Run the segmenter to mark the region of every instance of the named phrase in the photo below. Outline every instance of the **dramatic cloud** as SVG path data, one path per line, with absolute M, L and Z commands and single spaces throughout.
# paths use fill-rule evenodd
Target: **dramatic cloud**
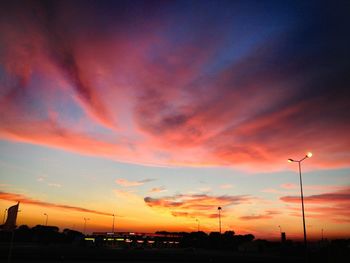
M 349 65 L 347 27 L 342 18 L 348 16 L 340 4 L 318 4 L 317 8 L 301 3 L 289 3 L 289 8 L 270 3 L 249 8 L 243 3 L 229 2 L 216 5 L 202 1 L 191 5 L 171 2 L 142 4 L 102 1 L 79 2 L 75 1 L 4 1 L 0 13 L 0 138 L 62 149 L 83 154 L 99 156 L 119 161 L 152 165 L 233 166 L 254 170 L 285 169 L 285 159 L 299 157 L 308 149 L 316 154 L 309 162 L 309 167 L 349 167 L 350 129 L 349 89 L 350 79 L 348 72 Z
M 0 192 L 0 199 L 10 201 L 20 202 L 20 203 L 39 206 L 48 208 L 52 208 L 68 210 L 85 213 L 90 213 L 100 215 L 111 216 L 112 214 L 104 212 L 88 209 L 80 207 L 73 206 L 61 204 L 52 203 L 38 200 L 27 197 L 23 195 L 14 193 Z
M 130 181 L 126 179 L 124 179 L 120 178 L 122 179 L 117 179 L 115 182 L 119 185 L 126 187 L 130 187 L 139 186 L 149 182 L 154 181 L 154 179 L 146 179 L 138 181 Z
M 146 197 L 144 199 L 145 203 L 149 206 L 156 209 L 164 210 L 171 213 L 173 216 L 194 217 L 205 217 L 212 218 L 218 216 L 215 212 L 219 206 L 223 207 L 223 216 L 225 216 L 224 213 L 225 208 L 234 205 L 238 205 L 243 203 L 247 203 L 252 200 L 252 197 L 243 195 L 233 196 L 229 195 L 219 196 L 213 196 L 204 194 L 200 194 L 186 195 L 179 194 L 179 195 L 170 196 L 158 198 Z
M 338 222 L 349 222 L 350 214 L 350 187 L 343 187 L 343 189 L 335 192 L 319 194 L 317 195 L 305 196 L 304 201 L 306 208 L 306 213 L 307 217 L 320 218 L 327 219 L 331 219 Z M 300 197 L 296 196 L 284 196 L 279 199 L 287 203 L 298 204 L 301 202 Z M 299 216 L 300 211 L 300 207 L 288 207 L 292 212 L 291 214 L 295 216 Z

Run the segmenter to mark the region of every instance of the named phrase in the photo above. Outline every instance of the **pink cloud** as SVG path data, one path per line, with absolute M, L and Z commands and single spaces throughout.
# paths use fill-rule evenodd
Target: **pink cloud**
M 167 191 L 167 189 L 163 187 L 155 187 L 151 189 L 150 192 L 151 193 L 159 193 Z
M 130 187 L 139 186 L 152 181 L 155 179 L 146 179 L 138 181 L 130 181 L 126 179 L 124 179 L 120 178 L 122 179 L 117 179 L 115 182 L 119 185 L 126 187 Z
M 344 189 L 336 192 L 313 195 L 304 197 L 304 201 L 308 203 L 322 204 L 323 203 L 341 203 L 345 202 L 345 203 L 350 201 L 350 187 L 348 187 Z M 298 196 L 285 196 L 280 198 L 282 201 L 290 203 L 297 203 L 301 202 L 300 197 Z
M 307 217 L 319 218 L 328 219 L 339 222 L 348 220 L 350 216 L 350 187 L 342 187 L 342 189 L 335 192 L 326 193 L 314 195 L 306 196 L 304 198 L 304 202 L 306 207 L 305 211 Z M 279 199 L 285 203 L 300 204 L 301 200 L 299 196 L 284 196 Z M 299 216 L 300 212 L 300 207 L 295 207 L 293 206 L 288 208 L 294 216 Z
M 38 2 L 7 6 L 0 28 L 2 54 L 0 63 L 3 68 L 0 84 L 2 92 L 0 98 L 0 138 L 62 149 L 75 152 L 108 158 L 119 161 L 155 165 L 212 166 L 235 166 L 256 171 L 267 170 L 294 169 L 292 165 L 287 166 L 285 159 L 301 157 L 307 149 L 316 153 L 308 162 L 308 168 L 330 168 L 349 167 L 350 159 L 348 152 L 350 145 L 348 137 L 350 126 L 344 115 L 348 106 L 347 96 L 333 95 L 344 92 L 344 83 L 336 81 L 327 85 L 332 87 L 331 91 L 316 92 L 327 74 L 314 74 L 313 64 L 304 63 L 301 73 L 298 59 L 293 57 L 283 59 L 276 55 L 283 41 L 277 36 L 256 43 L 250 52 L 224 64 L 217 60 L 230 42 L 227 36 L 213 32 L 197 30 L 180 45 L 175 45 L 167 35 L 159 32 L 168 32 L 171 20 L 160 21 L 152 16 L 145 20 L 133 17 L 133 23 L 140 25 L 136 31 L 122 17 L 116 28 L 103 21 L 91 19 L 93 12 L 89 5 L 77 8 L 73 3 L 61 3 L 56 15 L 51 17 L 46 7 Z M 313 90 L 304 97 L 305 85 Z M 35 10 L 38 17 L 34 19 L 30 10 Z M 98 27 L 90 21 L 101 23 Z

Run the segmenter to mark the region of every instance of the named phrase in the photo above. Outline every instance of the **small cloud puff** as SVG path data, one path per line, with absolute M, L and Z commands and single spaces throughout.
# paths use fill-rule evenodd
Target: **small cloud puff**
M 133 187 L 142 185 L 149 182 L 154 181 L 154 179 L 147 179 L 136 181 L 132 181 L 125 179 L 121 178 L 114 181 L 119 185 L 125 187 Z

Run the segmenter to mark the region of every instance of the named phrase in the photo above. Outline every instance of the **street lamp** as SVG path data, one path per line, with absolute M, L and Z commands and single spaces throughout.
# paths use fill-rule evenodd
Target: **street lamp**
M 87 218 L 84 217 L 84 235 L 86 235 L 86 222 L 91 219 Z
M 321 239 L 323 242 L 324 238 L 324 234 L 323 236 L 324 232 L 324 229 L 322 228 L 321 233 L 322 239 Z
M 115 218 L 115 214 L 111 215 L 113 216 L 112 231 L 114 234 L 114 226 Z
M 48 222 L 48 214 L 46 213 L 42 214 L 46 216 L 45 226 L 47 226 Z
M 200 223 L 199 219 L 196 219 L 197 225 L 197 232 L 199 232 L 199 227 Z
M 219 222 L 219 232 L 221 235 L 221 212 L 222 208 L 220 207 L 218 207 Z
M 301 167 L 301 162 L 308 158 L 311 158 L 313 153 L 309 152 L 300 160 L 288 159 L 288 162 L 297 162 L 299 167 L 299 176 L 300 182 L 301 196 L 302 210 L 303 226 L 304 236 L 304 240 L 305 250 L 307 246 L 306 231 L 305 219 L 304 206 L 303 189 L 302 184 Z
M 280 225 L 278 225 L 278 226 L 280 230 L 280 235 L 282 232 L 282 230 Z

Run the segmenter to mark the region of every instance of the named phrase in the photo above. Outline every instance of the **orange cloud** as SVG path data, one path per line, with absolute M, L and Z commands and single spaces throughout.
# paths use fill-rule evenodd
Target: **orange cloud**
M 276 211 L 267 211 L 263 214 L 256 215 L 242 216 L 238 218 L 241 220 L 252 220 L 267 219 L 271 219 L 276 215 L 280 214 L 280 212 Z
M 73 206 L 61 204 L 51 203 L 34 199 L 32 199 L 23 195 L 14 193 L 0 192 L 0 199 L 9 201 L 13 201 L 31 205 L 33 205 L 50 208 L 54 208 L 68 210 L 80 212 L 85 213 L 90 213 L 99 215 L 112 216 L 112 215 L 113 214 L 100 211 L 88 209 L 80 207 Z
M 253 199 L 252 197 L 243 195 L 233 196 L 229 195 L 219 196 L 211 196 L 206 194 L 202 194 L 184 195 L 181 194 L 177 195 L 158 198 L 145 197 L 144 200 L 146 204 L 150 207 L 157 209 L 165 210 L 170 212 L 173 216 L 196 217 L 206 217 L 211 218 L 216 217 L 216 213 L 212 211 L 217 211 L 218 206 L 224 207 L 228 207 L 234 205 L 238 205 L 242 203 L 246 203 Z

